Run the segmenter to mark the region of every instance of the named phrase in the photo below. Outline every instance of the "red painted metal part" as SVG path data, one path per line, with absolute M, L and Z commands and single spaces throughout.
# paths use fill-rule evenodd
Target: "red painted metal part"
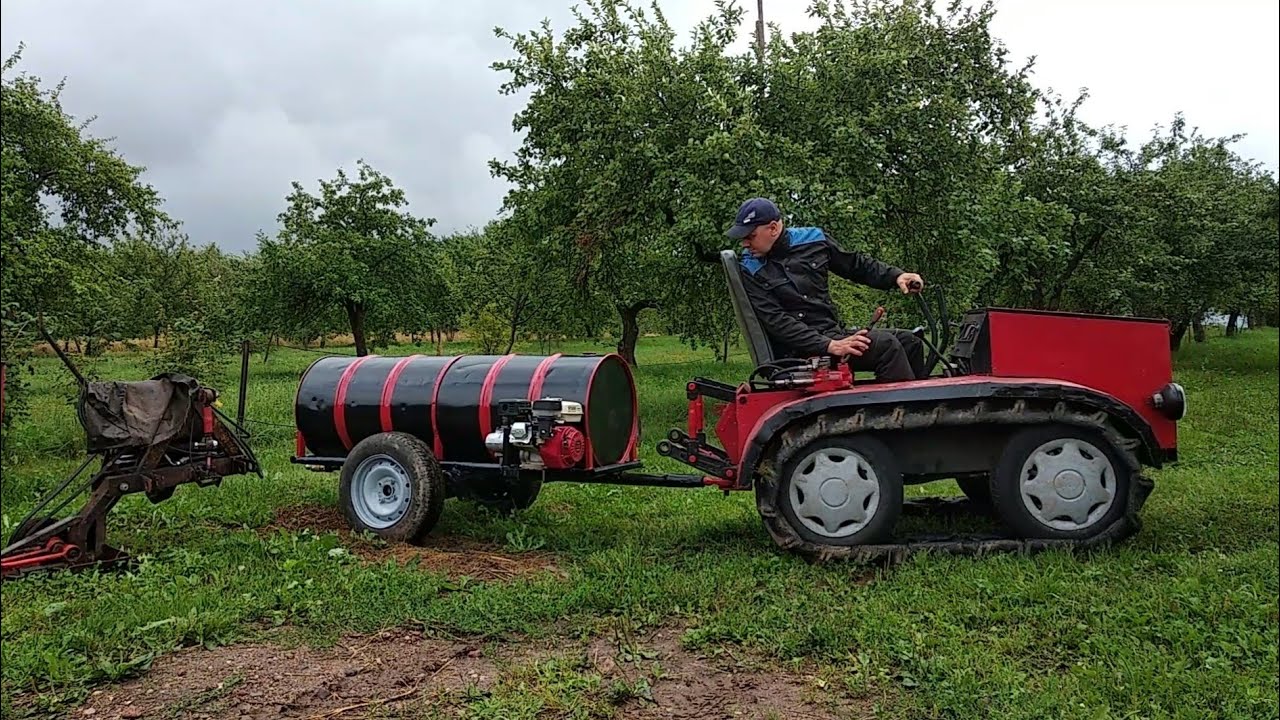
M 704 430 L 704 403 L 701 395 L 696 395 L 690 400 L 688 405 L 687 434 L 691 437 L 695 437 Z M 690 391 L 696 391 L 696 385 L 692 384 L 687 385 Z
M 551 365 L 563 355 L 560 353 L 556 353 L 543 359 L 535 369 L 530 385 L 530 389 L 528 398 L 530 402 L 540 399 L 544 382 Z
M 1161 448 L 1170 449 L 1177 446 L 1176 423 L 1156 410 L 1149 399 L 1172 380 L 1172 363 L 1168 345 L 1169 325 L 1163 321 L 1045 312 L 991 310 L 987 311 L 987 326 L 990 337 L 991 375 L 1002 378 L 1053 378 L 1056 382 L 1068 381 L 1111 395 L 1134 410 L 1149 423 Z
M 43 546 L 15 553 L 11 557 L 0 559 L 0 575 L 6 575 L 26 568 L 40 566 L 63 561 L 72 558 L 80 549 L 76 546 L 66 542 L 58 537 L 52 537 Z
M 454 364 L 458 362 L 463 356 L 459 355 L 452 358 L 439 372 L 434 382 L 431 403 L 431 418 L 432 428 L 433 450 L 437 460 L 444 460 L 443 443 L 439 430 L 438 415 L 438 395 L 444 379 Z
M 539 449 L 539 453 L 543 462 L 548 469 L 561 470 L 572 468 L 582 461 L 585 456 L 586 439 L 583 433 L 576 428 L 565 425 L 561 425 L 554 428 L 550 438 Z
M 423 357 L 417 353 L 399 360 L 393 367 L 384 382 L 380 398 L 380 425 L 383 432 L 389 432 L 393 430 L 391 410 L 391 402 L 395 386 L 405 367 L 416 358 Z
M 336 432 L 345 449 L 350 451 L 353 446 L 346 424 L 345 411 L 346 394 L 350 383 L 356 371 L 366 360 L 377 356 L 373 355 L 366 355 L 357 359 L 345 368 L 339 380 L 336 390 L 334 405 L 334 420 Z
M 501 357 L 489 368 L 481 387 L 477 410 L 478 424 L 482 442 L 493 429 L 492 424 L 491 409 L 493 390 L 501 370 L 515 355 L 509 354 Z

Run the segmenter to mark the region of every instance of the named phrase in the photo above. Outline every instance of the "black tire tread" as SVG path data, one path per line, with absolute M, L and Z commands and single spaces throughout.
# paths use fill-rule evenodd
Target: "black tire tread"
M 779 548 L 799 554 L 815 562 L 838 560 L 898 562 L 921 551 L 974 556 L 1003 553 L 1028 554 L 1053 549 L 1080 551 L 1105 547 L 1129 537 L 1142 528 L 1138 514 L 1155 485 L 1142 472 L 1133 450 L 1138 443 L 1121 435 L 1105 413 L 1050 399 L 1034 403 L 1021 399 L 1003 402 L 982 400 L 964 403 L 879 406 L 839 414 L 826 412 L 796 419 L 773 438 L 755 472 L 754 483 L 758 512 L 772 540 Z M 1105 439 L 1131 475 L 1124 513 L 1099 532 L 1084 539 L 1022 538 L 998 534 L 903 537 L 876 544 L 841 546 L 813 543 L 797 534 L 781 514 L 782 469 L 797 451 L 818 437 L 869 432 L 888 432 L 910 429 L 987 424 L 1008 427 L 1012 432 L 1024 427 L 1055 423 L 1090 429 Z M 904 503 L 903 513 L 921 509 L 927 514 L 944 512 L 954 505 L 973 503 L 968 498 L 940 504 L 934 497 Z

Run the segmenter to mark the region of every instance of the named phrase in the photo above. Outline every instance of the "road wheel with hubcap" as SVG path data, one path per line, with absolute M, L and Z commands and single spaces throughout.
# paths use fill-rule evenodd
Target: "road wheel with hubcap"
M 995 470 L 992 485 L 992 500 L 999 515 L 1020 537 L 1061 539 L 1085 539 L 1102 532 L 1126 511 L 1131 470 L 1117 449 L 1099 433 L 1078 427 L 1057 424 L 1021 430 L 1010 438 Z
M 778 500 L 782 516 L 801 538 L 819 544 L 848 546 L 878 542 L 890 535 L 901 512 L 903 497 L 902 478 L 893 455 L 883 443 L 869 436 L 854 435 L 819 438 L 800 449 L 782 469 Z
M 405 433 L 392 432 L 373 435 L 356 444 L 342 466 L 339 493 L 339 503 L 348 525 L 357 532 L 368 531 L 384 539 L 400 541 L 421 541 L 438 521 L 443 509 L 446 487 L 440 466 L 430 449 L 423 441 Z

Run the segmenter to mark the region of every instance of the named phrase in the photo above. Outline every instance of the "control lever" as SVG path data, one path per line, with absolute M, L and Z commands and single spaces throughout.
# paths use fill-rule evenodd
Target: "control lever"
M 871 319 L 866 328 L 869 331 L 874 328 L 877 323 L 885 316 L 886 312 L 885 308 L 882 306 L 877 306 L 872 315 Z

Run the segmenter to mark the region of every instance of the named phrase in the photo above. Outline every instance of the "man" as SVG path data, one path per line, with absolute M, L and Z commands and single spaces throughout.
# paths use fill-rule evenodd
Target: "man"
M 828 271 L 852 281 L 884 291 L 897 287 L 904 293 L 913 292 L 912 281 L 924 287 L 920 276 L 886 264 L 861 253 L 844 251 L 816 227 L 785 228 L 778 207 L 766 198 L 752 198 L 741 205 L 727 236 L 743 243 L 741 270 L 748 297 L 779 356 L 801 358 L 828 355 L 847 359 L 853 370 L 873 370 L 878 380 L 901 381 L 924 377 L 923 342 L 907 330 L 861 330 L 852 334 L 839 323 L 828 289 Z

